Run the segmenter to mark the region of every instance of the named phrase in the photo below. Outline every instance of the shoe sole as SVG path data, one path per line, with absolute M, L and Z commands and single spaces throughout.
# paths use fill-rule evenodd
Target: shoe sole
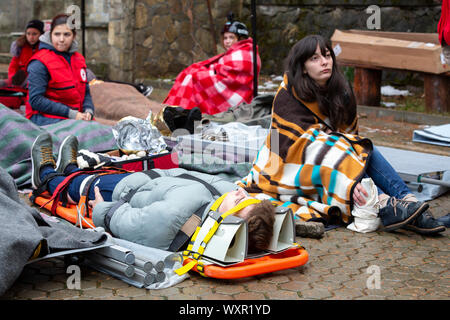
M 34 180 L 34 171 L 35 171 L 34 169 L 35 165 L 33 157 L 31 155 L 32 170 L 31 183 L 33 188 L 36 189 L 39 187 L 35 185 Z M 33 150 L 38 139 L 36 138 L 32 145 L 30 150 Z
M 58 169 L 61 163 L 61 158 L 62 150 L 64 146 L 64 145 L 66 142 L 70 137 L 70 135 L 66 137 L 61 144 L 58 151 L 58 157 L 56 163 L 55 171 L 58 171 Z
M 442 232 L 446 230 L 446 227 L 444 226 L 439 226 L 434 228 L 428 229 L 421 228 L 413 225 L 407 225 L 403 227 L 405 228 L 404 229 L 410 230 L 416 232 L 420 234 L 425 235 L 433 234 Z
M 387 231 L 387 232 L 396 230 L 408 224 L 417 217 L 429 208 L 429 206 L 427 203 L 423 203 L 411 216 L 403 221 L 388 226 L 383 228 L 383 231 Z

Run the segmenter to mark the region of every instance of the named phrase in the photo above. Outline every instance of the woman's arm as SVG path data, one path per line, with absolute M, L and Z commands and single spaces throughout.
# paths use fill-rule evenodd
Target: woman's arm
M 45 97 L 45 95 L 50 77 L 47 69 L 39 60 L 33 60 L 29 65 L 27 70 L 29 75 L 28 78 L 29 102 L 34 109 L 44 113 L 51 114 L 72 119 L 76 119 L 78 112 L 61 103 L 55 102 Z
M 8 72 L 8 77 L 11 81 L 12 78 L 16 73 L 19 69 L 19 57 L 21 53 L 22 49 L 22 48 L 18 46 L 17 41 L 13 41 L 11 44 L 10 49 L 10 54 L 12 55 L 12 59 L 9 65 Z
M 90 120 L 93 118 L 94 114 L 94 110 L 95 110 L 91 94 L 90 93 L 89 83 L 86 83 L 85 100 L 84 98 L 83 107 L 83 112 L 85 113 L 89 113 L 90 115 L 90 119 L 86 119 L 86 120 Z
M 9 65 L 8 72 L 8 78 L 11 80 L 14 75 L 16 74 L 19 69 L 19 58 L 15 56 L 14 55 Z

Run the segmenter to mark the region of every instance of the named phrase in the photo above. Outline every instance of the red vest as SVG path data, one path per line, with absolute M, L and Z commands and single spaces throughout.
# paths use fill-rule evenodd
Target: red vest
M 85 98 L 86 85 L 87 81 L 85 58 L 77 52 L 73 53 L 71 57 L 71 63 L 70 65 L 64 57 L 48 49 L 42 49 L 32 57 L 30 61 L 37 60 L 43 63 L 49 72 L 50 77 L 45 94 L 45 97 L 53 101 L 61 103 L 77 111 L 82 112 L 83 103 Z M 29 119 L 33 115 L 39 113 L 50 118 L 66 119 L 64 117 L 43 113 L 33 109 L 29 102 L 29 96 L 27 96 L 26 109 L 26 117 Z
M 11 61 L 10 66 L 8 70 L 8 78 L 10 79 L 15 75 L 17 71 L 21 70 L 25 72 L 27 75 L 27 66 L 30 59 L 33 55 L 35 53 L 39 50 L 39 44 L 36 45 L 34 49 L 27 43 L 25 43 L 25 44 L 21 49 L 20 55 L 18 57 L 14 56 Z

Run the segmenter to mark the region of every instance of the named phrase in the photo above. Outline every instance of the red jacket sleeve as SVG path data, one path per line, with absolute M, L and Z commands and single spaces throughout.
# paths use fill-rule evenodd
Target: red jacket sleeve
M 11 81 L 11 79 L 16 73 L 19 69 L 19 57 L 13 56 L 13 57 L 9 65 L 8 72 L 8 77 Z
M 450 0 L 443 0 L 442 3 L 441 12 L 441 16 L 438 25 L 438 30 L 439 40 L 442 46 L 444 42 L 448 45 L 450 45 Z

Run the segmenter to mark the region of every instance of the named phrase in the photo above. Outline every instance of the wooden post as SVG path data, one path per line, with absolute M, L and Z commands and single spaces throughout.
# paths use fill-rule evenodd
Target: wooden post
M 432 74 L 428 73 L 424 73 L 424 88 L 425 96 L 426 112 L 432 112 L 437 113 L 450 112 L 450 77 L 443 75 Z
M 357 104 L 367 106 L 379 106 L 381 98 L 381 78 L 382 70 L 374 69 L 370 69 L 358 67 L 355 67 L 354 74 L 354 90 Z

